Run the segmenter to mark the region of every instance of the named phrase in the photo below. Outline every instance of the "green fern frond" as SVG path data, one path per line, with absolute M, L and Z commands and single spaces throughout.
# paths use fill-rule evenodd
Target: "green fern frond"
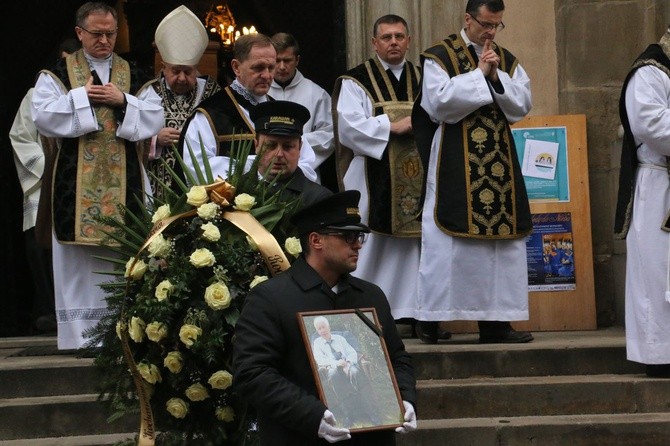
M 151 216 L 146 209 L 146 206 L 138 200 L 138 204 L 140 205 L 140 209 L 142 210 L 141 217 L 137 215 L 129 210 L 127 210 L 125 215 L 129 219 L 140 229 L 145 233 L 143 234 L 139 234 L 144 240 L 148 234 L 151 227 Z
M 179 164 L 181 168 L 187 183 L 194 184 L 198 184 L 192 174 L 189 168 L 185 163 L 185 162 L 174 145 L 172 149 L 176 159 Z M 168 170 L 173 178 L 173 179 L 179 186 L 183 193 L 189 192 L 189 188 L 175 171 L 169 166 L 167 166 Z M 191 152 L 190 145 L 187 141 L 187 146 Z
M 200 149 L 206 177 L 206 184 L 212 184 L 214 181 L 214 179 L 209 158 L 206 153 L 206 150 L 203 143 L 200 137 Z M 198 165 L 192 153 L 191 156 L 192 156 L 191 160 L 194 165 Z
M 147 203 L 153 203 L 154 198 L 148 194 L 145 193 L 145 200 L 141 200 L 137 195 L 133 195 L 133 199 L 137 205 L 137 207 L 140 211 L 142 217 L 136 216 L 144 222 L 139 226 L 146 226 L 146 222 L 151 221 L 151 214 L 148 207 L 147 208 Z M 132 213 L 129 209 L 127 212 Z M 132 217 L 135 217 L 134 213 Z
M 91 257 L 111 263 L 123 266 L 125 268 L 126 262 L 127 264 L 128 259 L 120 259 L 115 257 L 99 256 L 95 255 Z
M 192 180 L 191 184 L 198 185 L 202 185 L 207 184 L 206 181 L 207 181 L 200 166 L 200 165 L 190 144 L 187 140 L 186 143 L 191 161 L 191 164 L 197 178 L 197 182 Z M 200 147 L 201 153 L 203 160 L 207 158 L 207 154 L 205 152 L 204 146 L 202 145 L 202 141 L 200 141 L 201 146 Z
M 164 204 L 173 202 L 179 199 L 180 194 L 178 194 L 167 184 L 160 178 L 152 172 L 148 172 L 149 176 L 155 180 L 162 190 L 165 198 L 162 200 L 156 196 L 152 198 L 154 204 L 154 208 Z M 159 158 L 159 160 L 164 166 L 169 167 L 169 165 L 163 158 Z M 173 179 L 174 181 L 174 174 Z

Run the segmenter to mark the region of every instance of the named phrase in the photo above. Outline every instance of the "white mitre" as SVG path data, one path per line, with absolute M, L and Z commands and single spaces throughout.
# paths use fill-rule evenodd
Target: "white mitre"
M 208 44 L 208 36 L 203 24 L 194 13 L 185 6 L 181 5 L 168 14 L 160 23 L 157 28 L 155 34 L 155 42 L 163 61 L 170 64 L 178 65 L 194 66 L 198 64 Z

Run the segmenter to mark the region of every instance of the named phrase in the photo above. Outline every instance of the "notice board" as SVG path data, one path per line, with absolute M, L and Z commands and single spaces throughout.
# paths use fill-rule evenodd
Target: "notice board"
M 596 330 L 596 318 L 590 209 L 586 125 L 585 115 L 529 116 L 511 126 L 528 193 L 533 221 L 533 234 L 527 238 L 529 291 L 529 321 L 513 321 L 513 327 L 519 330 L 539 331 Z M 479 331 L 475 322 L 453 321 L 445 324 L 446 328 L 456 333 Z

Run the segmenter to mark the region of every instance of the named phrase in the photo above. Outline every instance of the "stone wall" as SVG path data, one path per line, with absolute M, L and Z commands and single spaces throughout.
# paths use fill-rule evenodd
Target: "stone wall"
M 596 299 L 599 326 L 623 325 L 623 306 L 625 267 L 625 242 L 613 240 L 612 226 L 617 187 L 620 146 L 618 106 L 621 85 L 634 58 L 650 43 L 658 41 L 670 20 L 670 0 L 506 0 L 506 9 L 503 20 L 507 28 L 496 37 L 496 41 L 514 53 L 531 77 L 533 93 L 533 109 L 530 115 L 585 114 L 587 119 L 591 211 Z M 346 0 L 347 42 L 347 67 L 355 66 L 374 53 L 371 43 L 372 24 L 379 16 L 390 13 L 398 14 L 408 21 L 413 38 L 407 58 L 417 63 L 419 53 L 434 42 L 459 30 L 463 22 L 466 0 L 418 0 L 409 2 L 398 0 Z

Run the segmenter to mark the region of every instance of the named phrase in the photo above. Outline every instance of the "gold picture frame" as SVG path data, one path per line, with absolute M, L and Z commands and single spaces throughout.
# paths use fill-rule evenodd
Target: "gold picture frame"
M 393 369 L 374 308 L 305 312 L 298 313 L 301 331 L 321 400 L 335 416 L 337 427 L 343 427 L 355 432 L 388 429 L 393 429 L 402 425 L 404 418 L 404 408 Z

